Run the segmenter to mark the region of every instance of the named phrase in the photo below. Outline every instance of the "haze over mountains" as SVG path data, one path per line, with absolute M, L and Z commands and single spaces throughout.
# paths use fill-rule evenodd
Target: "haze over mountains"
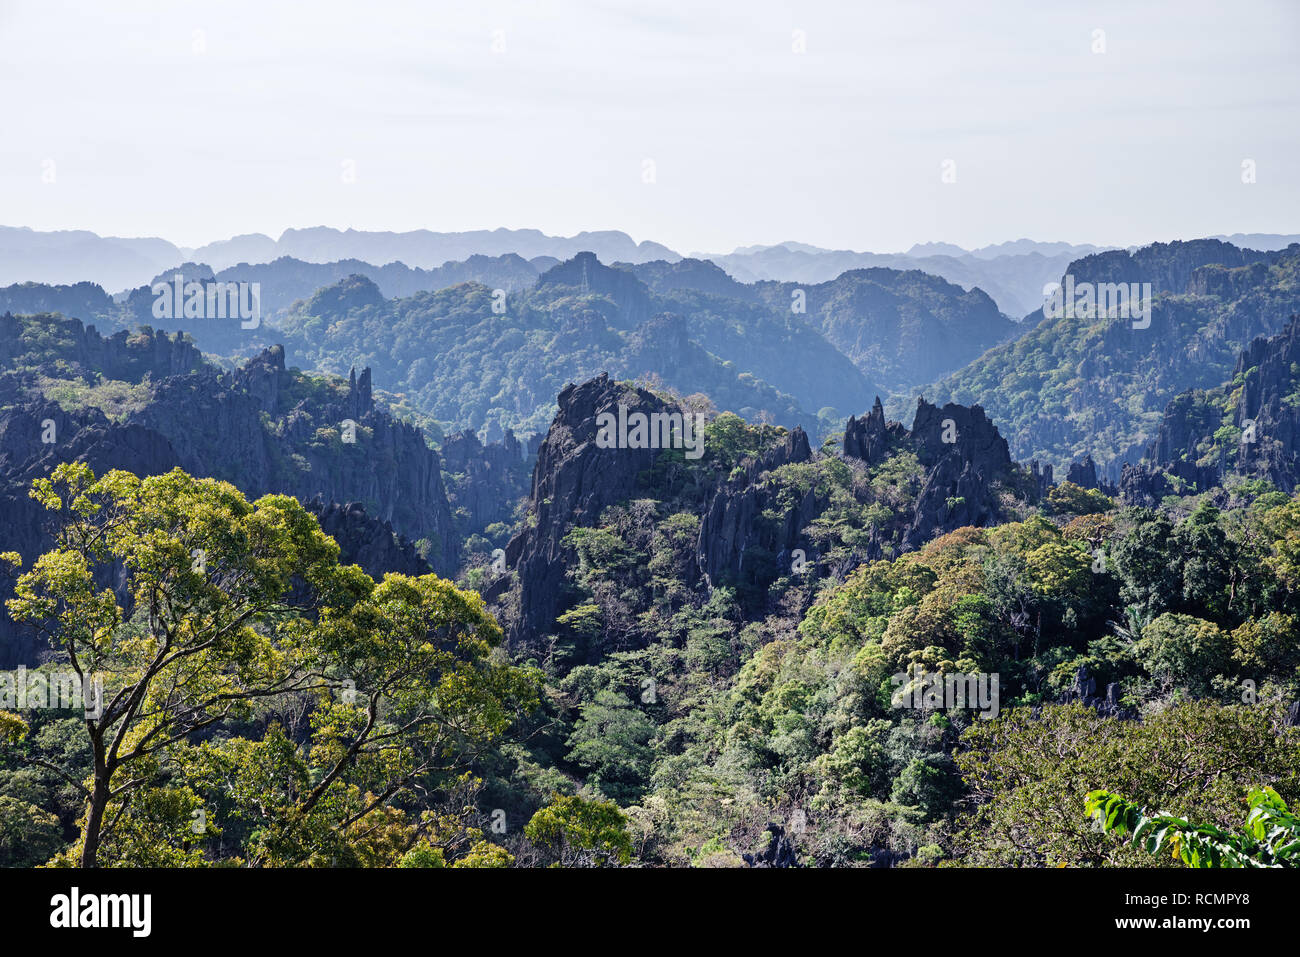
M 583 251 L 594 252 L 602 262 L 643 263 L 658 260 L 674 262 L 686 256 L 649 239 L 638 243 L 621 230 L 585 231 L 569 237 L 547 235 L 538 229 L 499 229 L 458 232 L 413 231 L 386 232 L 318 227 L 286 230 L 277 238 L 253 232 L 187 249 L 160 238 L 103 237 L 86 230 L 44 232 L 0 225 L 0 286 L 29 282 L 56 284 L 95 282 L 111 294 L 144 284 L 163 272 L 191 261 L 218 272 L 240 264 L 267 264 L 283 257 L 321 264 L 353 260 L 378 268 L 397 263 L 416 270 L 429 270 L 474 257 L 514 255 L 526 260 L 566 260 Z M 1005 314 L 1019 319 L 1041 304 L 1043 286 L 1059 277 L 1072 259 L 1110 247 L 1019 239 L 969 250 L 944 242 L 917 243 L 904 253 L 879 253 L 829 249 L 797 242 L 741 247 L 729 253 L 690 253 L 689 257 L 713 261 L 738 281 L 826 282 L 849 270 L 874 266 L 922 270 L 968 289 L 978 287 L 988 294 Z M 1236 234 L 1214 237 L 1260 250 L 1282 249 L 1300 236 L 1276 234 Z M 538 275 L 555 262 L 544 262 L 537 269 Z
M 0 285 L 26 281 L 65 284 L 90 280 L 113 292 L 143 284 L 159 273 L 186 262 L 199 262 L 217 271 L 241 263 L 265 263 L 287 256 L 316 264 L 356 258 L 377 267 L 398 261 L 414 268 L 432 268 L 476 255 L 568 258 L 583 250 L 595 251 L 602 259 L 638 262 L 661 258 L 681 258 L 670 250 L 653 242 L 636 243 L 622 231 L 584 232 L 572 237 L 550 237 L 537 230 L 497 229 L 458 233 L 437 233 L 424 230 L 401 233 L 340 230 L 323 227 L 284 230 L 278 240 L 261 234 L 245 234 L 190 250 L 161 239 L 127 239 L 101 236 L 85 231 L 39 232 L 24 228 L 0 227 Z
M 932 242 L 914 245 L 904 253 L 879 253 L 832 250 L 796 242 L 738 248 L 732 253 L 692 253 L 692 257 L 712 260 L 740 281 L 776 280 L 814 283 L 828 281 L 849 270 L 877 266 L 904 270 L 916 268 L 968 289 L 979 288 L 989 295 L 1007 315 L 1018 319 L 1037 309 L 1042 303 L 1044 285 L 1058 280 L 1072 261 L 1112 247 L 1021 239 L 968 250 L 950 243 Z M 1210 237 L 1253 249 L 1277 251 L 1300 239 L 1300 235 L 1239 234 Z
M 498 438 L 507 427 L 523 435 L 542 431 L 554 413 L 555 396 L 566 384 L 604 372 L 630 379 L 651 376 L 683 395 L 701 394 L 723 410 L 817 432 L 869 407 L 876 397 L 901 392 L 958 369 L 1020 329 L 988 296 L 916 270 L 856 269 L 822 284 L 738 283 L 712 262 L 693 260 L 606 264 L 587 251 L 566 261 L 480 256 L 426 271 L 395 263 L 378 270 L 356 260 L 319 265 L 285 257 L 269 264 L 231 266 L 215 274 L 205 266 L 189 263 L 177 270 L 187 281 L 259 282 L 263 311 L 259 326 L 153 314 L 156 297 L 146 284 L 115 300 L 96 285 L 23 284 L 0 288 L 0 312 L 69 314 L 107 329 L 145 326 L 188 334 L 206 352 L 235 360 L 283 344 L 289 363 L 338 374 L 366 366 L 410 400 L 414 411 L 452 428 L 468 427 Z
M 1032 260 L 1043 281 L 1151 282 L 1155 333 L 1124 328 L 1112 317 L 1072 316 L 1044 321 L 1039 307 L 1022 319 L 1008 314 L 984 291 L 911 266 L 908 256 L 886 257 L 907 268 L 857 265 L 826 280 L 740 280 L 716 261 L 666 254 L 649 261 L 604 258 L 590 250 L 568 257 L 477 254 L 429 268 L 392 262 L 379 268 L 360 258 L 318 262 L 289 257 L 213 270 L 206 262 L 185 262 L 116 297 L 97 284 L 26 283 L 0 287 L 0 313 L 64 313 L 109 330 L 143 325 L 189 334 L 201 350 L 232 363 L 282 344 L 288 364 L 339 375 L 367 366 L 434 435 L 468 427 L 487 442 L 513 429 L 521 438 L 544 432 L 562 387 L 600 373 L 654 382 L 748 417 L 824 435 L 881 397 L 890 413 L 907 422 L 919 397 L 984 406 L 1018 459 L 1064 467 L 1091 454 L 1102 477 L 1118 482 L 1123 465 L 1142 459 L 1166 404 L 1181 390 L 1215 386 L 1255 334 L 1275 334 L 1299 304 L 1292 292 L 1296 250 L 1247 249 L 1214 239 L 1120 250 L 1018 242 L 952 256 L 944 243 L 913 248 L 921 262 L 992 269 Z M 178 271 L 188 280 L 259 283 L 263 315 L 259 327 L 154 315 L 153 279 L 169 280 Z M 788 270 L 810 275 L 863 257 L 792 243 L 743 249 L 735 257 L 754 263 L 798 259 Z M 375 234 L 301 230 L 293 242 L 312 232 L 328 252 L 368 242 Z M 585 234 L 632 258 L 659 250 L 619 234 Z M 452 239 L 428 233 L 420 240 L 450 250 Z M 49 235 L 17 232 L 9 240 L 36 235 L 38 251 L 49 247 Z M 399 246 L 415 234 L 383 234 Z M 157 254 L 157 247 L 136 246 L 133 252 Z M 1287 237 L 1261 236 L 1263 247 Z

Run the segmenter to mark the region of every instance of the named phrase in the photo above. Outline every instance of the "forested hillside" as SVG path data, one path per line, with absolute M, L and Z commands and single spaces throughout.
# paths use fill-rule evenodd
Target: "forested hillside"
M 1000 313 L 996 304 L 980 289 L 965 290 L 938 277 L 915 270 L 903 271 L 881 267 L 846 271 L 830 281 L 807 284 L 765 281 L 747 285 L 735 281 L 712 263 L 690 258 L 673 263 L 657 262 L 625 267 L 691 315 L 700 299 L 687 295 L 689 291 L 762 304 L 776 313 L 796 315 L 854 363 L 868 379 L 890 390 L 902 392 L 968 363 L 992 346 L 1019 333 L 1023 327 Z
M 1261 483 L 1156 510 L 1133 509 L 1067 482 L 1045 489 L 1011 463 L 978 413 L 922 406 L 911 433 L 874 412 L 837 447 L 814 453 L 800 436 L 719 417 L 709 428 L 709 453 L 696 465 L 671 452 L 628 464 L 584 441 L 582 425 L 603 402 L 654 408 L 656 398 L 595 381 L 567 394 L 541 453 L 529 520 L 507 552 L 518 586 L 489 586 L 516 645 L 559 689 L 554 719 L 565 729 L 529 751 L 523 767 L 559 765 L 624 806 L 649 861 L 722 865 L 765 854 L 772 832 L 805 863 L 1145 864 L 1142 854 L 1091 830 L 1073 788 L 1083 779 L 1199 819 L 1234 823 L 1241 779 L 1267 779 L 1293 800 L 1300 782 L 1294 706 L 1298 639 L 1289 567 L 1296 502 Z M 998 674 L 1001 713 L 897 705 L 895 675 Z M 951 514 L 913 539 L 929 498 Z M 944 417 L 958 425 L 956 448 L 945 449 L 938 426 Z M 985 479 L 979 489 L 947 484 L 967 474 Z M 1239 768 L 1232 783 L 1218 775 L 1227 765 Z
M 718 407 L 814 430 L 818 409 L 846 410 L 866 401 L 873 388 L 835 349 L 788 318 L 718 299 L 686 314 L 654 298 L 635 277 L 584 256 L 552 269 L 528 293 L 498 297 L 488 286 L 466 284 L 389 303 L 361 276 L 322 290 L 283 320 L 282 333 L 306 363 L 330 370 L 357 363 L 368 365 L 419 408 L 438 419 L 498 433 L 508 427 L 521 434 L 544 431 L 554 411 L 554 398 L 565 384 L 606 370 L 618 376 L 660 380 L 683 395 L 704 394 Z M 714 354 L 711 348 L 737 350 Z
M 369 365 L 391 391 L 405 394 L 414 412 L 452 430 L 469 428 L 495 440 L 511 429 L 521 436 L 544 431 L 555 411 L 554 396 L 567 384 L 604 372 L 663 384 L 684 395 L 705 394 L 716 407 L 825 435 L 879 394 L 908 390 L 959 367 L 1021 330 L 979 289 L 967 291 L 930 275 L 879 268 L 848 273 L 832 281 L 803 287 L 792 283 L 739 284 L 711 263 L 693 259 L 607 266 L 586 252 L 564 262 L 515 256 L 477 257 L 431 269 L 412 269 L 397 262 L 378 268 L 356 260 L 319 264 L 284 258 L 262 265 L 241 264 L 218 271 L 193 263 L 157 276 L 155 282 L 258 283 L 260 315 L 247 329 L 240 322 L 156 315 L 153 286 L 139 286 L 117 302 L 93 284 L 59 287 L 25 284 L 0 289 L 0 311 L 61 312 L 110 329 L 148 327 L 191 334 L 200 348 L 233 364 L 282 342 L 289 363 L 340 374 Z
M 1274 253 L 1256 253 L 1209 240 L 1192 243 L 1155 244 L 1131 255 L 1120 251 L 1098 254 L 1073 263 L 1068 271 L 1077 283 L 1151 283 L 1153 296 L 1148 326 L 1129 318 L 1080 313 L 1034 322 L 1020 338 L 998 346 L 963 369 L 922 390 L 932 401 L 980 402 L 1005 431 L 1013 453 L 1020 459 L 1040 459 L 1060 467 L 1090 454 L 1110 480 L 1118 480 L 1123 463 L 1139 460 L 1154 437 L 1166 405 L 1184 390 L 1215 387 L 1230 377 L 1239 354 L 1256 336 L 1276 334 L 1300 307 L 1300 246 Z
M 1291 802 L 1300 796 L 1300 750 L 1296 727 L 1298 501 L 1259 482 L 1141 510 L 1067 483 L 1050 487 L 1009 460 L 1002 439 L 977 409 L 921 407 L 913 430 L 885 421 L 878 406 L 837 443 L 815 451 L 801 433 L 720 414 L 707 425 L 705 454 L 696 461 L 675 450 L 600 449 L 590 440 L 590 413 L 621 403 L 635 411 L 670 410 L 673 400 L 603 378 L 567 390 L 539 456 L 531 497 L 501 574 L 486 554 L 471 555 L 460 582 L 486 594 L 508 636 L 503 656 L 485 650 L 502 637 L 475 597 L 431 578 L 348 579 L 309 516 L 284 525 L 284 541 L 229 537 L 222 529 L 295 504 L 272 496 L 249 510 L 236 491 L 173 473 L 145 481 L 62 470 L 36 492 L 62 525 L 101 521 L 61 507 L 79 495 L 108 503 L 136 530 L 113 548 L 149 549 L 170 541 L 208 541 L 214 561 L 303 574 L 325 603 L 267 619 L 265 663 L 241 672 L 251 689 L 287 682 L 279 699 L 215 717 L 216 737 L 187 737 L 138 769 L 94 851 L 103 863 L 341 863 L 484 866 L 518 863 L 693 865 L 1157 864 L 1117 836 L 1097 833 L 1082 812 L 1082 791 L 1095 786 L 1224 828 L 1235 822 L 1247 786 L 1266 783 Z M 53 768 L 79 769 L 90 759 L 74 719 L 36 713 L 0 760 L 0 796 L 31 838 L 6 850 L 10 864 L 86 855 L 81 798 Z M 377 762 L 379 742 L 353 722 L 368 709 L 391 718 L 428 713 L 428 733 L 456 729 L 437 763 L 421 760 L 417 735 L 399 763 Z M 437 688 L 456 681 L 457 695 L 424 698 L 423 658 L 408 660 L 424 622 L 481 636 L 429 654 Z M 24 553 L 13 616 L 32 624 L 62 584 Z M 139 566 L 180 602 L 194 587 L 216 587 L 219 602 L 246 600 L 236 579 L 205 584 L 186 566 Z M 921 692 L 926 674 L 997 677 L 961 707 Z M 121 681 L 149 647 L 130 644 L 97 660 Z M 151 611 L 137 603 L 118 628 L 146 630 L 175 603 Z M 184 826 L 199 808 L 212 828 L 198 837 Z M 286 565 L 256 565 L 264 548 L 281 549 Z M 82 534 L 55 536 L 64 554 L 77 554 Z M 274 767 L 289 775 L 287 786 L 265 776 Z

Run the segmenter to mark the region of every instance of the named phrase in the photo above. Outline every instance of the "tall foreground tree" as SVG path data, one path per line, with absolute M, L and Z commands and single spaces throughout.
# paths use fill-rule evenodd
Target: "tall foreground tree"
M 294 498 L 272 495 L 251 504 L 231 485 L 175 472 L 143 479 L 118 470 L 97 478 L 87 466 L 73 463 L 34 483 L 31 494 L 51 512 L 56 544 L 18 578 L 9 613 L 43 631 L 83 681 L 103 683 L 101 706 L 84 715 L 93 764 L 88 778 L 36 756 L 32 760 L 72 782 L 87 800 L 78 851 L 81 866 L 96 867 L 105 838 L 141 832 L 132 817 L 156 815 L 162 793 L 198 765 L 194 780 L 212 782 L 212 760 L 196 761 L 198 732 L 250 719 L 273 704 L 302 703 L 311 711 L 312 739 L 305 750 L 273 728 L 255 748 L 285 750 L 285 760 L 302 768 L 301 786 L 253 803 L 261 810 L 254 863 L 301 863 L 314 834 L 345 832 L 414 786 L 429 787 L 467 768 L 476 748 L 504 732 L 518 709 L 532 705 L 535 677 L 492 658 L 501 633 L 479 598 L 435 577 L 389 576 L 378 585 L 356 566 L 340 566 L 338 547 Z

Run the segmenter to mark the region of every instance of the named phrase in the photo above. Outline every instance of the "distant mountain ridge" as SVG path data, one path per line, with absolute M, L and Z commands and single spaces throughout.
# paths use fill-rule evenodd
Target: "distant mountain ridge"
M 769 247 L 752 247 L 730 254 L 693 254 L 693 258 L 709 259 L 741 282 L 778 281 L 808 283 L 827 282 L 849 271 L 874 267 L 923 271 L 969 290 L 979 288 L 989 295 L 1006 315 L 1019 319 L 1041 305 L 1043 285 L 1057 278 L 1079 250 L 1093 251 L 1099 247 L 1074 247 L 1061 243 L 1032 245 L 1055 250 L 1049 253 L 1036 250 L 1022 252 L 978 255 L 948 244 L 936 243 L 915 246 L 906 253 L 883 254 L 845 250 L 825 250 L 803 244 L 787 243 Z
M 85 230 L 42 232 L 22 227 L 0 226 L 0 286 L 28 282 L 58 284 L 94 283 L 113 291 L 141 283 L 161 270 L 184 260 L 180 249 L 165 240 L 154 238 L 132 239 L 100 236 Z
M 215 271 L 208 263 L 187 263 L 159 274 L 150 282 L 167 282 L 178 270 L 188 278 L 208 278 L 224 282 L 259 282 L 261 289 L 261 305 L 264 316 L 282 312 L 299 300 L 308 298 L 318 290 L 354 275 L 367 275 L 387 298 L 405 298 L 422 291 L 442 289 L 464 282 L 477 282 L 512 293 L 531 287 L 540 275 L 558 263 L 553 257 L 537 257 L 529 261 L 512 252 L 498 256 L 473 255 L 462 261 L 453 261 L 428 269 L 408 266 L 397 261 L 379 267 L 357 259 L 317 263 L 286 256 L 264 263 L 241 262 Z
M 1057 280 L 1071 263 L 1086 256 L 1121 247 L 1019 239 L 972 249 L 945 242 L 919 243 L 901 253 L 878 253 L 826 248 L 796 242 L 740 247 L 730 253 L 690 253 L 690 258 L 709 259 L 743 283 L 763 280 L 814 282 L 829 281 L 850 270 L 878 266 L 903 270 L 916 269 L 941 277 L 968 290 L 978 287 L 990 296 L 1004 313 L 1016 319 L 1029 315 L 1042 304 L 1044 285 Z M 1300 234 L 1238 234 L 1207 237 L 1262 251 L 1280 250 L 1300 240 Z
M 210 263 L 217 270 L 243 262 L 267 261 L 285 256 L 318 263 L 355 259 L 377 265 L 399 262 L 413 268 L 429 269 L 475 256 L 500 256 L 512 253 L 528 260 L 543 255 L 565 260 L 583 251 L 593 251 L 604 261 L 619 259 L 633 262 L 681 258 L 671 248 L 650 241 L 636 242 L 621 231 L 583 231 L 571 237 L 550 236 L 536 229 L 500 229 L 442 233 L 425 230 L 402 232 L 379 232 L 335 229 L 323 226 L 304 229 L 286 229 L 276 241 L 257 233 L 207 245 L 190 251 L 190 258 Z
M 528 261 L 542 256 L 564 261 L 583 251 L 594 251 L 604 261 L 642 262 L 658 259 L 674 260 L 681 257 L 667 246 L 649 241 L 637 242 L 621 231 L 584 231 L 570 237 L 551 236 L 534 229 L 500 229 L 442 233 L 425 230 L 402 232 L 376 232 L 318 227 L 285 230 L 277 240 L 262 234 L 247 234 L 189 249 L 158 238 L 127 239 L 101 236 L 89 231 L 42 232 L 22 227 L 0 227 L 0 286 L 30 282 L 65 285 L 91 281 L 112 293 L 140 286 L 160 273 L 188 262 L 203 262 L 216 272 L 245 263 L 258 264 L 289 257 L 313 264 L 358 260 L 378 269 L 397 262 L 413 269 L 431 269 L 477 256 L 495 257 L 513 254 Z
M 331 263 L 310 263 L 286 257 L 267 263 L 242 263 L 215 272 L 207 263 L 188 262 L 164 270 L 148 282 L 115 297 L 99 285 L 87 281 L 65 286 L 30 282 L 0 287 L 0 313 L 26 314 L 57 313 L 109 328 L 131 328 L 140 325 L 184 331 L 195 336 L 204 350 L 215 355 L 248 357 L 276 342 L 268 326 L 297 302 L 354 275 L 367 275 L 386 299 L 409 297 L 421 291 L 436 290 L 471 281 L 512 293 L 531 287 L 541 274 L 559 262 L 547 256 L 528 261 L 511 253 L 500 257 L 475 256 L 432 269 L 415 269 L 396 262 L 379 268 L 355 259 Z M 172 283 L 178 274 L 186 281 L 253 282 L 259 285 L 262 331 L 251 333 L 214 324 L 202 326 L 175 319 L 159 319 L 153 315 L 155 282 Z

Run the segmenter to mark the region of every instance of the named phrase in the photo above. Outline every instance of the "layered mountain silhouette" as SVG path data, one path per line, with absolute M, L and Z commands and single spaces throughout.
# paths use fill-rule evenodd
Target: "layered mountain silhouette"
M 1059 279 L 1071 262 L 1111 247 L 1020 239 L 968 250 L 950 243 L 935 242 L 916 244 L 904 253 L 875 253 L 828 249 L 801 243 L 788 242 L 770 246 L 741 247 L 730 253 L 692 253 L 691 257 L 713 261 L 737 279 L 748 282 L 770 280 L 815 283 L 828 281 L 850 270 L 873 267 L 884 267 L 904 270 L 917 269 L 969 289 L 978 287 L 996 301 L 1001 311 L 1015 318 L 1026 316 L 1041 307 L 1044 286 Z M 1250 249 L 1278 250 L 1300 240 L 1300 235 L 1272 234 L 1238 234 L 1207 237 Z
M 422 230 L 402 232 L 343 230 L 324 227 L 285 230 L 278 238 L 254 232 L 189 249 L 163 239 L 103 237 L 86 230 L 47 232 L 0 226 L 0 286 L 33 282 L 59 286 L 91 281 L 112 293 L 137 287 L 163 272 L 194 262 L 218 274 L 235 267 L 264 265 L 286 258 L 316 265 L 363 263 L 365 268 L 349 270 L 367 274 L 393 296 L 408 295 L 415 289 L 401 286 L 400 268 L 383 278 L 375 274 L 394 266 L 417 272 L 475 259 L 515 256 L 536 264 L 538 273 L 583 251 L 592 251 L 605 263 L 675 262 L 683 256 L 664 245 L 650 241 L 636 242 L 620 231 L 586 231 L 567 238 L 528 229 L 502 229 L 449 232 Z M 969 290 L 978 287 L 991 297 L 1003 312 L 1018 319 L 1040 306 L 1043 285 L 1056 279 L 1070 262 L 1104 247 L 1022 239 L 968 250 L 950 243 L 922 243 L 898 254 L 829 249 L 797 242 L 739 248 L 729 253 L 692 253 L 691 258 L 712 261 L 742 283 L 762 280 L 822 284 L 850 270 L 875 267 L 925 271 Z M 1276 250 L 1300 240 L 1300 236 L 1279 234 L 1238 234 L 1210 237 L 1253 249 Z M 346 275 L 335 269 L 334 281 Z
M 159 238 L 131 239 L 103 237 L 88 231 L 40 232 L 24 228 L 0 227 L 0 286 L 31 282 L 67 285 L 89 280 L 113 292 L 145 284 L 152 276 L 187 262 L 203 263 L 216 272 L 241 264 L 261 264 L 287 257 L 318 264 L 357 259 L 376 269 L 395 262 L 414 269 L 430 269 L 476 256 L 568 259 L 582 251 L 593 250 L 605 261 L 642 261 L 680 258 L 671 249 L 651 241 L 636 242 L 620 231 L 583 232 L 571 237 L 550 236 L 535 229 L 500 229 L 463 232 L 377 232 L 325 228 L 287 229 L 277 239 L 261 234 L 246 234 L 188 250 Z
M 1149 283 L 1154 298 L 1151 327 L 1138 329 L 1120 318 L 1074 315 L 1044 320 L 1041 308 L 1019 324 L 1004 316 L 988 296 L 921 272 L 874 268 L 852 270 L 824 283 L 742 282 L 706 259 L 606 263 L 590 252 L 560 262 L 509 255 L 478 257 L 432 269 L 290 259 L 213 271 L 201 264 L 181 267 L 193 278 L 259 283 L 266 316 L 258 329 L 244 330 L 236 323 L 154 318 L 148 285 L 116 299 L 94 284 L 19 284 L 0 289 L 0 308 L 19 313 L 56 312 L 78 316 L 107 329 L 142 326 L 187 332 L 204 351 L 241 361 L 282 342 L 288 363 L 341 375 L 367 365 L 419 415 L 449 430 L 468 429 L 488 441 L 542 434 L 555 411 L 554 398 L 565 385 L 606 371 L 742 414 L 823 435 L 880 393 L 892 415 L 907 422 L 917 397 L 985 406 L 1021 461 L 1037 459 L 1061 469 L 1090 455 L 1102 480 L 1118 482 L 1123 465 L 1143 458 L 1168 401 L 1187 388 L 1210 388 L 1225 380 L 1242 349 L 1257 335 L 1276 333 L 1297 305 L 1291 286 L 1298 249 L 1249 250 L 1213 239 L 1089 253 L 1064 269 L 1074 283 Z

